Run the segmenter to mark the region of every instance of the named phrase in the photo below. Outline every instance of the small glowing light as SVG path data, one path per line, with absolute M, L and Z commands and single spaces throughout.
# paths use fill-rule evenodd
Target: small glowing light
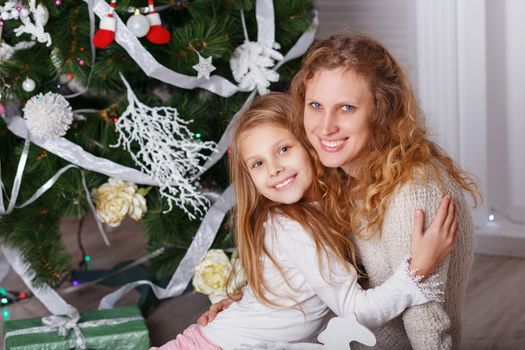
M 8 320 L 9 318 L 9 313 L 8 309 L 4 308 L 3 310 L 3 314 L 4 320 Z
M 26 299 L 27 297 L 26 293 L 20 293 L 19 296 L 20 299 Z
M 67 73 L 66 77 L 67 75 L 67 79 L 73 79 L 74 75 L 71 73 Z
M 84 61 L 83 60 L 79 60 L 79 65 L 84 65 Z
M 230 149 L 228 149 L 227 152 L 227 154 L 232 154 L 232 150 Z
M 7 291 L 3 288 L 0 287 L 0 294 L 4 296 L 8 295 L 7 294 Z
M 61 0 L 56 0 L 55 3 L 58 7 L 59 6 L 61 5 Z
M 113 118 L 114 123 L 117 123 L 118 122 L 118 118 Z
M 8 303 L 8 299 L 7 298 L 3 298 L 0 300 L 2 304 L 7 304 Z
M 79 282 L 75 280 L 72 282 L 72 285 L 76 287 L 77 286 L 79 285 Z
M 80 52 L 83 52 L 84 50 L 83 46 L 82 48 L 81 46 L 79 49 Z
M 59 89 L 63 86 L 59 83 L 57 85 L 58 90 Z
M 90 262 L 91 261 L 91 257 L 88 255 L 87 254 L 84 258 L 84 259 L 86 262 Z
M 196 138 L 200 139 L 202 135 L 200 134 L 202 133 L 196 133 L 195 136 Z
M 495 220 L 495 216 L 492 214 L 491 213 L 488 217 L 488 219 L 491 223 L 492 222 Z

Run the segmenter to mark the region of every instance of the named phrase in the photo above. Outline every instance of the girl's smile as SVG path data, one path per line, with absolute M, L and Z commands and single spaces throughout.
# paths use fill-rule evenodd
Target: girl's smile
M 313 168 L 307 152 L 290 131 L 282 127 L 272 124 L 267 124 L 250 128 L 241 134 L 239 146 L 241 151 L 241 157 L 257 190 L 265 197 L 275 202 L 287 204 L 295 203 L 304 197 L 310 194 L 313 177 Z

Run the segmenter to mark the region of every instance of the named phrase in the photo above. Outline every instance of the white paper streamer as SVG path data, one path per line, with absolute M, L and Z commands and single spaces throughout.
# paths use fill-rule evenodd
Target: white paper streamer
M 55 140 L 45 140 L 39 139 L 33 136 L 29 136 L 30 140 L 35 144 L 44 149 L 64 159 L 85 169 L 100 173 L 110 177 L 114 177 L 137 184 L 158 186 L 158 183 L 151 177 L 137 170 L 119 164 L 103 158 L 94 156 L 83 149 L 74 143 L 64 138 L 60 138 Z M 5 119 L 8 129 L 14 134 L 22 138 L 27 137 L 27 128 L 23 119 L 17 115 L 16 106 L 10 105 L 7 109 L 8 115 L 16 115 Z
M 242 90 L 236 85 L 224 78 L 217 75 L 211 76 L 209 80 L 201 79 L 175 72 L 160 64 L 143 46 L 139 40 L 129 29 L 116 14 L 114 14 L 117 24 L 117 28 L 115 36 L 115 41 L 123 47 L 146 75 L 177 87 L 186 89 L 203 88 L 223 97 L 228 97 Z M 270 0 L 257 0 L 256 7 L 256 16 L 258 27 L 258 41 L 268 43 L 271 48 L 275 39 L 275 31 L 273 2 Z M 317 23 L 317 13 L 314 20 L 315 26 L 303 34 L 292 50 L 301 52 L 298 56 L 294 55 L 285 55 L 285 57 L 275 69 L 287 61 L 297 57 L 306 51 L 312 42 L 316 31 Z M 103 18 L 109 13 L 111 9 L 110 5 L 103 0 L 95 0 L 94 12 L 99 18 Z
M 265 43 L 269 47 L 273 47 L 275 40 L 275 29 L 274 10 L 273 1 L 257 0 L 256 7 L 256 19 L 258 27 L 258 37 L 257 41 Z
M 4 207 L 3 194 L 4 186 L 1 175 L 1 162 L 0 165 L 0 216 L 9 214 L 16 208 L 23 208 L 29 205 L 35 201 L 53 186 L 64 173 L 70 169 L 80 169 L 80 168 L 72 164 L 66 166 L 62 168 L 51 178 L 47 181 L 27 200 L 22 204 L 17 206 L 16 203 L 18 196 L 23 174 L 28 157 L 30 142 L 29 136 L 26 137 L 22 153 L 18 164 L 11 195 L 7 208 Z M 109 241 L 102 225 L 96 214 L 96 210 L 92 202 L 89 190 L 83 173 L 81 173 L 83 188 L 86 195 L 86 199 L 95 217 L 98 229 L 106 245 L 110 245 Z
M 176 296 L 182 294 L 186 288 L 194 273 L 196 266 L 208 250 L 213 242 L 217 232 L 227 212 L 234 204 L 234 198 L 233 187 L 230 185 L 223 193 L 219 199 L 211 206 L 204 218 L 189 248 L 177 268 L 166 288 L 162 288 L 147 280 L 141 280 L 126 284 L 117 290 L 103 297 L 99 305 L 99 309 L 105 309 L 112 308 L 117 301 L 128 292 L 138 286 L 145 285 L 149 285 L 159 300 Z
M 59 315 L 70 314 L 78 311 L 74 307 L 70 305 L 53 289 L 47 285 L 43 285 L 42 287 L 38 288 L 33 285 L 32 280 L 35 274 L 33 270 L 26 264 L 22 260 L 20 252 L 14 248 L 3 245 L 1 248 L 6 259 L 13 268 L 16 273 L 19 274 L 22 279 L 31 291 L 52 314 Z
M 231 138 L 232 128 L 239 115 L 241 114 L 243 110 L 252 100 L 255 95 L 255 90 L 249 96 L 247 100 L 239 112 L 236 113 L 230 122 L 226 130 L 221 137 L 220 141 L 218 143 L 217 152 L 213 153 L 203 166 L 201 172 L 197 177 L 203 174 L 221 159 L 229 147 L 231 142 Z M 317 11 L 314 11 L 314 15 L 312 28 L 310 29 L 301 36 L 293 47 L 287 53 L 282 61 L 278 62 L 274 69 L 276 70 L 288 61 L 295 59 L 304 54 L 307 49 L 313 42 L 318 25 L 319 24 L 318 19 Z
M 10 269 L 10 266 L 3 254 L 0 254 L 0 285 L 4 279 L 8 274 Z

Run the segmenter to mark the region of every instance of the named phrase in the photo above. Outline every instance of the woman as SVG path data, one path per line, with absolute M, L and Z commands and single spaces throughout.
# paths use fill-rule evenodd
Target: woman
M 291 92 L 296 113 L 294 121 L 304 127 L 306 136 L 328 172 L 341 172 L 338 196 L 324 196 L 332 207 L 342 209 L 342 220 L 350 220 L 358 257 L 367 273 L 369 287 L 380 285 L 392 275 L 394 267 L 409 253 L 412 216 L 415 209 L 422 209 L 430 223 L 445 193 L 453 196 L 459 213 L 459 232 L 456 247 L 435 272 L 444 285 L 445 302 L 428 304 L 409 308 L 399 317 L 373 331 L 376 336 L 378 349 L 451 349 L 459 347 L 460 331 L 460 316 L 473 257 L 473 225 L 468 207 L 463 196 L 464 191 L 469 192 L 477 203 L 478 193 L 473 179 L 460 169 L 446 153 L 428 138 L 420 110 L 406 74 L 394 58 L 380 43 L 366 36 L 337 34 L 315 44 L 304 59 L 301 68 L 292 81 Z M 204 324 L 232 301 L 224 301 L 214 305 L 198 320 Z M 341 193 L 347 200 L 345 204 L 340 202 Z
M 471 177 L 460 169 L 447 154 L 427 137 L 421 113 L 407 76 L 399 64 L 381 44 L 367 36 L 338 34 L 316 43 L 304 59 L 300 70 L 292 81 L 291 92 L 297 112 L 296 122 L 303 123 L 306 135 L 324 165 L 333 170 L 342 169 L 344 174 L 340 187 L 347 199 L 345 209 L 350 220 L 358 255 L 367 273 L 369 286 L 373 287 L 382 283 L 390 276 L 399 260 L 410 251 L 411 214 L 418 208 L 429 214 L 435 213 L 443 196 L 450 193 L 455 200 L 459 211 L 459 235 L 456 247 L 436 272 L 445 286 L 445 302 L 428 304 L 407 309 L 401 316 L 374 332 L 378 340 L 376 348 L 393 349 L 450 349 L 459 347 L 460 329 L 460 315 L 473 258 L 473 225 L 468 207 L 463 197 L 463 191 L 469 192 L 477 202 L 477 188 Z M 335 197 L 326 199 L 340 205 Z

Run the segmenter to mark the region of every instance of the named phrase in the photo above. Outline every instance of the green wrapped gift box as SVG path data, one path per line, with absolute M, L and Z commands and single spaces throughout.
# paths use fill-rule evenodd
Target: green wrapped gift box
M 80 314 L 80 319 L 77 324 L 78 328 L 82 334 L 87 348 L 100 350 L 104 349 L 111 350 L 138 350 L 149 349 L 150 345 L 148 331 L 139 309 L 136 306 L 112 309 L 84 312 Z M 44 325 L 41 318 L 19 320 L 9 320 L 4 323 L 4 338 L 5 350 L 66 350 L 71 348 L 76 342 L 74 329 L 69 330 L 67 338 L 59 335 L 57 327 L 50 332 L 50 328 Z

